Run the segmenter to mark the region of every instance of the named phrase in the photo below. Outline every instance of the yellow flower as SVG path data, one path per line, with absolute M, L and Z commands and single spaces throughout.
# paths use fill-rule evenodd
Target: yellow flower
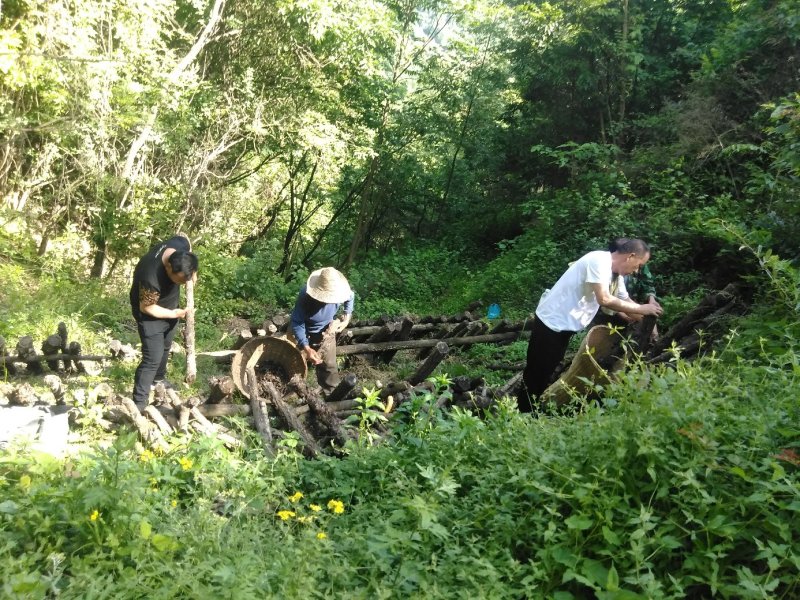
M 344 511 L 344 504 L 338 500 L 333 499 L 328 502 L 327 506 L 329 510 L 330 510 L 335 514 L 342 514 Z
M 179 460 L 180 465 L 184 471 L 187 471 L 191 469 L 193 465 L 193 461 L 189 458 L 185 457 L 181 457 Z
M 29 490 L 32 481 L 30 475 L 25 474 L 20 477 L 18 484 L 21 489 L 26 492 Z
M 177 507 L 177 500 L 173 499 L 171 502 L 171 506 L 174 508 Z
M 295 517 L 296 513 L 294 511 L 286 510 L 282 510 L 277 512 L 277 515 L 281 520 L 286 521 L 294 517 Z
M 297 503 L 304 496 L 302 492 L 296 491 L 293 495 L 288 498 L 290 502 L 295 503 Z
M 297 521 L 301 523 L 309 523 L 313 521 L 313 517 L 309 516 L 301 516 L 297 518 Z
M 139 457 L 142 462 L 148 462 L 154 458 L 155 456 L 152 451 L 148 450 L 150 449 L 146 449 L 141 452 Z
M 327 538 L 327 534 L 323 532 L 319 532 L 316 534 L 316 538 L 322 540 Z
M 321 511 L 322 509 L 323 508 L 319 505 L 315 504 L 310 504 L 309 507 L 312 511 L 317 512 Z
M 97 521 L 100 515 L 99 511 L 96 509 L 91 513 L 90 517 L 89 517 L 92 522 Z

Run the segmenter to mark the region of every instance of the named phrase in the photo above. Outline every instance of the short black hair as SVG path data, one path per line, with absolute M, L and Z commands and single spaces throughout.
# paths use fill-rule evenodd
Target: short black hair
M 615 249 L 610 251 L 615 251 L 624 254 L 633 254 L 637 256 L 644 256 L 651 253 L 649 246 L 643 240 L 639 239 L 618 238 L 613 242 Z
M 191 279 L 194 273 L 198 270 L 199 262 L 197 257 L 194 253 L 186 251 L 175 251 L 167 258 L 173 272 L 178 273 L 182 273 L 187 280 Z
M 630 241 L 630 239 L 622 237 L 623 238 L 616 238 L 611 241 L 608 246 L 608 251 L 612 253 L 618 251 L 621 246 Z

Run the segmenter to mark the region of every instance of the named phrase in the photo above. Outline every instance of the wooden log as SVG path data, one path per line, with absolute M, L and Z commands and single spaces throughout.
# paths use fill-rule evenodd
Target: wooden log
M 466 333 L 469 327 L 469 322 L 459 322 L 453 327 L 440 332 L 433 337 L 442 340 L 460 336 Z M 434 346 L 425 346 L 417 355 L 417 360 L 424 360 L 429 356 Z
M 41 350 L 44 355 L 53 355 L 51 354 L 61 353 L 62 339 L 57 333 L 49 336 L 41 345 Z M 56 360 L 46 360 L 47 365 L 53 372 L 63 371 L 63 365 L 62 361 Z
M 519 362 L 509 363 L 492 363 L 488 364 L 485 368 L 491 370 L 500 370 L 517 371 L 525 368 L 526 363 L 523 361 Z
M 44 376 L 43 380 L 54 397 L 60 403 L 64 399 L 65 393 L 65 388 L 61 379 L 58 375 L 53 374 L 49 374 Z
M 380 330 L 382 326 L 364 326 L 362 327 L 349 327 L 344 331 L 350 333 L 354 337 L 371 336 Z M 440 326 L 436 324 L 413 324 L 413 318 L 409 317 L 405 317 L 404 319 L 411 319 L 412 321 L 411 337 L 415 337 L 437 330 Z
M 173 410 L 177 411 L 178 421 L 178 430 L 187 434 L 189 430 L 189 422 L 191 415 L 191 408 L 187 406 L 181 406 L 177 407 Z M 159 407 L 160 410 L 163 407 Z
M 696 354 L 700 349 L 702 341 L 700 334 L 698 332 L 694 332 L 681 340 L 677 345 L 677 354 L 682 358 L 688 358 Z M 668 362 L 675 357 L 675 353 L 670 349 L 646 360 L 647 364 L 656 364 Z
M 495 393 L 484 387 L 479 387 L 472 391 L 464 392 L 453 397 L 452 405 L 472 409 L 487 409 L 495 403 Z
M 654 315 L 646 315 L 638 322 L 633 324 L 631 339 L 633 350 L 641 354 L 645 354 L 651 345 L 652 334 L 657 322 L 657 317 Z
M 223 364 L 230 363 L 235 355 L 237 354 L 237 350 L 221 350 L 217 351 L 209 351 L 199 352 L 197 356 L 208 356 L 212 358 L 215 363 Z
M 269 422 L 268 411 L 266 403 L 259 395 L 258 390 L 258 380 L 253 366 L 248 366 L 246 370 L 245 378 L 250 398 L 250 405 L 256 428 L 262 439 L 262 444 L 266 452 L 272 456 L 272 447 L 273 439 L 271 427 Z
M 172 427 L 167 423 L 166 419 L 156 407 L 152 405 L 149 405 L 144 408 L 142 412 L 152 420 L 164 436 L 173 433 Z
M 430 355 L 417 370 L 412 376 L 408 378 L 408 382 L 413 386 L 418 384 L 427 379 L 434 370 L 449 352 L 449 347 L 447 343 L 440 341 L 434 346 Z
M 706 296 L 679 321 L 670 328 L 650 350 L 650 356 L 658 356 L 671 346 L 673 341 L 677 341 L 691 334 L 698 328 L 697 323 L 705 317 L 714 312 L 723 306 L 736 301 L 739 297 L 739 290 L 735 284 L 730 284 L 722 290 Z
M 366 341 L 367 344 L 371 344 L 388 341 L 395 334 L 398 329 L 398 325 L 394 323 L 390 323 L 382 326 L 378 332 L 369 337 Z M 372 353 L 363 353 L 365 359 L 372 361 L 377 359 L 376 355 Z
M 185 382 L 191 386 L 196 380 L 197 372 L 195 338 L 194 292 L 194 282 L 190 279 L 185 283 L 186 308 L 187 312 L 184 319 L 184 338 L 186 354 L 186 371 Z
M 297 432 L 303 442 L 306 453 L 312 457 L 316 457 L 321 453 L 321 449 L 314 438 L 283 399 L 273 384 L 267 382 L 263 386 L 270 404 L 274 407 L 287 426 Z
M 523 373 L 521 370 L 512 377 L 504 384 L 497 389 L 496 394 L 498 397 L 509 396 L 514 396 L 518 391 L 523 381 Z
M 384 401 L 390 396 L 396 396 L 402 393 L 406 393 L 410 391 L 413 385 L 407 381 L 389 382 L 384 388 L 382 388 L 379 394 L 379 398 Z
M 72 357 L 71 363 L 74 370 L 79 373 L 88 373 L 87 365 L 84 359 L 78 358 L 82 355 L 81 349 L 81 345 L 77 342 L 74 341 L 69 343 L 68 352 Z
M 109 344 L 109 351 L 112 358 L 124 360 L 133 360 L 136 356 L 136 352 L 130 344 L 124 344 L 119 340 L 114 339 Z
M 278 332 L 283 332 L 287 330 L 290 324 L 291 319 L 289 315 L 285 314 L 277 314 L 270 317 L 269 321 L 274 324 Z
M 401 321 L 397 330 L 388 341 L 407 341 L 410 337 L 414 323 L 411 318 L 406 317 Z M 379 354 L 378 357 L 379 362 L 386 364 L 390 363 L 397 352 L 397 350 L 387 350 Z
M 248 329 L 242 329 L 237 332 L 238 336 L 232 347 L 233 350 L 237 350 L 241 348 L 249 341 L 253 338 L 253 333 Z
M 489 334 L 503 333 L 509 331 L 512 324 L 511 322 L 505 319 L 502 319 L 493 326 L 489 332 Z
M 386 342 L 371 344 L 354 344 L 337 348 L 337 355 L 359 354 L 367 352 L 377 352 L 392 349 L 417 349 L 434 347 L 441 341 L 437 339 L 423 339 L 393 342 Z M 489 334 L 471 337 L 446 338 L 447 344 L 451 346 L 481 343 L 495 343 L 520 339 L 525 339 L 529 338 L 529 332 L 510 332 L 499 334 Z
M 27 360 L 40 363 L 52 360 L 69 361 L 73 360 L 84 361 L 93 361 L 97 362 L 110 359 L 110 356 L 100 355 L 81 355 L 75 356 L 71 354 L 60 354 L 42 355 L 37 355 L 26 360 L 21 357 L 8 355 L 0 358 L 0 365 L 5 364 L 10 365 L 14 362 L 27 362 Z
M 234 416 L 245 416 L 251 414 L 252 410 L 251 406 L 246 404 L 206 404 L 198 407 L 202 414 L 208 418 L 212 418 Z
M 118 395 L 117 398 L 121 408 L 128 419 L 137 431 L 144 442 L 161 452 L 168 452 L 169 446 L 164 439 L 158 428 L 143 416 L 134 402 L 126 396 Z
M 189 412 L 194 421 L 190 421 L 190 425 L 207 435 L 217 437 L 224 445 L 230 449 L 239 448 L 243 443 L 219 426 L 213 424 L 201 413 L 197 407 L 192 407 Z
M 208 381 L 210 390 L 207 403 L 213 404 L 229 402 L 236 389 L 233 379 L 229 376 L 211 376 Z
M 337 386 L 325 399 L 326 403 L 332 403 L 344 399 L 355 387 L 357 385 L 358 379 L 356 375 L 349 373 L 343 376 L 340 382 Z
M 40 360 L 33 346 L 33 340 L 31 336 L 23 336 L 17 343 L 16 349 L 19 361 L 26 363 L 28 372 L 32 374 L 41 374 L 43 370 L 39 361 Z
M 290 380 L 288 386 L 297 393 L 300 397 L 305 399 L 312 411 L 319 421 L 333 434 L 334 438 L 342 447 L 350 439 L 342 423 L 335 415 L 333 410 L 325 403 L 317 392 L 310 389 L 304 380 L 298 375 L 294 375 Z

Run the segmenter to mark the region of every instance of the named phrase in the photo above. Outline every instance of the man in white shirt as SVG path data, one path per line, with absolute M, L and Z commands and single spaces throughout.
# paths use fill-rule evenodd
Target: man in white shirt
M 537 398 L 548 386 L 553 372 L 564 357 L 571 337 L 577 332 L 589 325 L 601 306 L 630 314 L 653 315 L 660 316 L 663 311 L 659 304 L 640 304 L 617 296 L 627 297 L 627 293 L 612 295 L 609 290 L 612 279 L 618 275 L 623 277 L 638 271 L 650 259 L 650 249 L 644 241 L 637 239 L 627 240 L 614 251 L 592 251 L 573 263 L 550 290 L 545 291 L 539 303 L 528 348 L 526 365 L 523 375 L 524 386 L 517 398 L 520 412 L 532 411 L 531 398 Z

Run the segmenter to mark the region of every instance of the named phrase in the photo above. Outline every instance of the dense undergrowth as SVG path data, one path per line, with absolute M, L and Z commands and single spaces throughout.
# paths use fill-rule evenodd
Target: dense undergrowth
M 0 456 L 0 576 L 3 596 L 11 598 L 323 598 L 453 598 L 468 595 L 484 598 L 793 598 L 800 594 L 800 541 L 796 526 L 800 504 L 800 330 L 797 315 L 798 274 L 789 263 L 753 248 L 762 268 L 765 295 L 756 314 L 740 322 L 724 344 L 693 364 L 677 359 L 658 369 L 636 366 L 607 392 L 602 405 L 580 403 L 574 415 L 530 417 L 519 414 L 509 400 L 487 414 L 433 410 L 434 395 L 421 395 L 400 407 L 389 439 L 377 446 L 353 444 L 344 458 L 302 459 L 292 436 L 282 441 L 276 459 L 266 461 L 249 426 L 232 421 L 248 444 L 235 454 L 208 438 L 175 437 L 168 453 L 157 456 L 139 446 L 131 434 L 102 439 L 92 419 L 99 413 L 90 400 L 79 408 L 83 452 L 63 462 L 21 449 Z M 10 289 L 38 300 L 30 314 L 4 300 L 4 327 L 30 327 L 43 318 L 42 333 L 72 309 L 77 335 L 94 334 L 98 343 L 115 332 L 105 326 L 123 311 L 99 289 L 94 299 L 65 283 L 37 287 L 20 272 Z M 107 374 L 122 392 L 132 374 L 118 371 Z M 443 392 L 447 386 L 446 374 L 435 379 Z
M 305 461 L 287 444 L 274 462 L 262 459 L 255 448 L 233 456 L 210 440 L 177 439 L 168 455 L 158 456 L 137 449 L 130 435 L 65 463 L 13 452 L 2 457 L 2 578 L 6 597 L 104 598 L 245 597 L 461 597 L 466 590 L 475 597 L 640 598 L 795 598 L 800 567 L 800 540 L 797 536 L 800 420 L 800 367 L 796 348 L 775 360 L 761 353 L 757 338 L 738 338 L 720 353 L 693 365 L 680 362 L 658 371 L 634 369 L 608 393 L 603 407 L 589 406 L 578 416 L 529 419 L 507 404 L 482 417 L 458 411 L 437 415 L 428 410 L 433 396 L 422 396 L 405 406 L 391 441 L 378 447 L 353 447 L 346 458 Z M 761 356 L 758 362 L 741 358 L 740 347 Z

